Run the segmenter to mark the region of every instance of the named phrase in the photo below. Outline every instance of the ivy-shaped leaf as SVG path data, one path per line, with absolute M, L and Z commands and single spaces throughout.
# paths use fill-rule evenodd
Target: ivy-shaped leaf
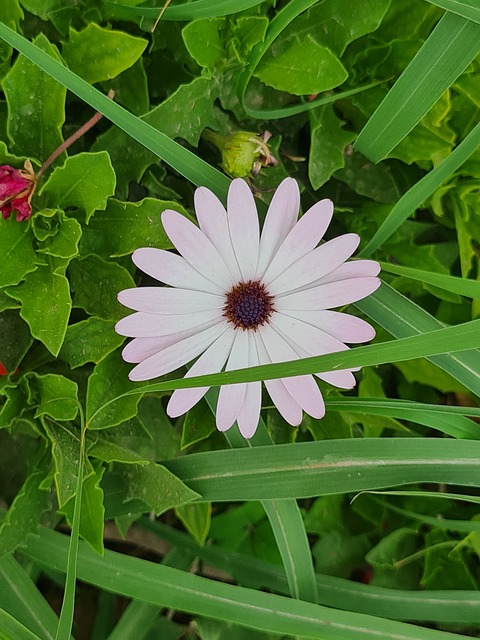
M 89 362 L 99 363 L 109 354 L 120 346 L 125 339 L 114 331 L 114 322 L 101 319 L 93 316 L 69 326 L 68 325 L 63 344 L 58 357 L 67 363 L 73 369 L 81 366 Z

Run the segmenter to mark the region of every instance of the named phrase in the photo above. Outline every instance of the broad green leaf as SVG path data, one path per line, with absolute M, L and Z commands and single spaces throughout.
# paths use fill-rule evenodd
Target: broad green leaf
M 0 4 L 0 21 L 7 25 L 11 28 L 17 30 L 20 22 L 23 18 L 23 13 L 18 0 L 10 0 L 9 2 Z M 9 63 L 12 52 L 12 48 L 4 42 L 0 42 L 0 77 L 1 79 L 9 67 Z
M 91 447 L 90 445 L 88 452 L 89 456 L 93 457 L 108 463 L 117 462 L 128 464 L 136 464 L 145 465 L 149 462 L 135 451 L 120 446 L 114 442 L 99 438 Z
M 48 20 L 48 16 L 49 12 L 59 5 L 62 0 L 22 0 L 22 4 L 25 9 L 30 12 L 39 17 L 43 20 Z
M 140 58 L 133 66 L 123 72 L 115 78 L 107 82 L 103 83 L 105 90 L 111 90 L 115 91 L 114 100 L 139 117 L 148 112 L 150 105 L 148 79 L 144 67 L 143 58 Z
M 336 172 L 335 178 L 346 184 L 359 195 L 364 196 L 376 202 L 387 203 L 392 203 L 396 201 L 401 193 L 397 181 L 396 163 L 392 163 L 393 167 L 385 163 L 376 166 L 370 162 L 362 155 L 353 151 L 350 146 L 346 151 L 344 164 L 340 170 Z
M 210 530 L 211 514 L 212 509 L 210 503 L 193 503 L 189 504 L 181 505 L 175 507 L 175 513 L 187 530 L 202 546 L 206 540 Z
M 374 567 L 374 574 L 372 583 L 377 586 L 399 589 L 414 589 L 418 588 L 420 576 L 420 568 L 418 563 L 398 567 L 395 563 L 416 552 L 421 543 L 420 537 L 416 530 L 405 528 L 399 528 L 380 540 L 381 541 L 366 554 L 366 561 Z
M 43 253 L 61 258 L 70 259 L 78 255 L 78 247 L 82 232 L 82 227 L 76 219 L 70 218 L 64 218 L 53 237 L 46 238 L 44 242 L 38 247 L 38 253 Z
M 346 79 L 348 74 L 339 59 L 327 48 L 317 43 L 309 34 L 304 40 L 292 43 L 287 50 L 277 53 L 269 52 L 265 55 L 254 73 L 262 82 L 277 89 L 296 95 L 314 94 L 329 90 L 343 83 Z
M 108 155 L 105 151 L 96 153 L 81 153 L 67 158 L 63 166 L 56 168 L 42 188 L 42 193 L 47 193 L 49 202 L 52 206 L 65 208 L 70 207 L 78 207 L 85 211 L 87 223 L 94 210 L 105 210 L 108 197 L 114 194 L 116 182 L 115 174 Z
M 92 316 L 87 319 L 68 326 L 66 331 L 65 338 L 60 351 L 58 357 L 68 363 L 71 368 L 76 368 L 82 366 L 88 362 L 99 363 L 108 355 L 122 344 L 124 338 L 118 335 L 114 330 L 114 322 Z
M 105 212 L 99 212 L 91 218 L 88 228 L 84 232 L 84 249 L 112 257 L 127 255 L 141 247 L 155 247 L 169 250 L 173 246 L 165 231 L 161 222 L 161 213 L 167 209 L 173 209 L 186 215 L 186 210 L 175 202 L 158 200 L 153 198 L 146 198 L 138 202 L 123 202 L 110 198 Z
M 189 503 L 197 499 L 199 495 L 188 487 L 164 466 L 151 462 L 145 466 L 135 465 L 119 466 L 127 489 L 126 500 L 142 500 L 158 515 L 171 508 Z
M 34 271 L 39 262 L 33 247 L 33 235 L 30 229 L 26 223 L 17 223 L 14 216 L 6 220 L 1 220 L 0 233 L 0 286 L 4 287 L 17 284 L 24 279 L 27 274 Z
M 73 260 L 70 264 L 68 270 L 73 297 L 73 307 L 82 308 L 89 314 L 105 320 L 117 320 L 125 315 L 125 310 L 117 300 L 116 296 L 121 290 L 134 287 L 135 283 L 132 277 L 126 269 L 117 263 L 107 261 L 93 254 L 85 257 Z
M 129 366 L 122 360 L 119 352 L 113 352 L 96 365 L 88 381 L 86 407 L 86 416 L 89 429 L 101 429 L 118 425 L 136 415 L 140 396 L 121 397 L 134 386 L 128 379 Z
M 360 133 L 354 146 L 373 162 L 377 162 L 387 156 L 392 149 L 406 136 L 476 56 L 480 51 L 480 25 L 451 13 L 446 13 L 428 39 Z
M 145 39 L 136 37 L 124 32 L 103 28 L 91 21 L 86 28 L 80 32 L 70 29 L 69 38 L 62 48 L 62 55 L 69 68 L 91 84 L 110 79 L 115 77 L 133 65 L 140 57 L 148 44 Z
M 26 374 L 30 386 L 36 395 L 36 409 L 35 418 L 45 415 L 59 421 L 71 421 L 76 418 L 78 411 L 78 387 L 76 383 L 62 375 L 50 373 L 40 375 L 33 371 Z
M 477 582 L 470 567 L 471 561 L 464 549 L 453 550 L 449 548 L 445 548 L 444 544 L 453 542 L 448 532 L 433 529 L 425 535 L 425 561 L 420 583 L 423 589 L 467 590 L 477 588 Z
M 62 508 L 76 493 L 78 471 L 80 440 L 80 433 L 74 433 L 64 425 L 59 425 L 52 421 L 45 421 L 44 426 L 46 432 L 52 444 L 52 453 L 55 466 L 54 478 L 57 492 L 57 496 L 59 507 Z
M 9 115 L 7 127 L 9 137 L 14 141 L 13 152 L 30 156 L 44 162 L 50 155 L 63 141 L 61 130 L 65 118 L 64 109 L 66 93 L 66 89 L 24 57 L 20 56 L 15 62 L 11 70 L 5 77 L 2 84 L 9 110 Z M 44 35 L 40 33 L 33 43 L 41 50 L 57 61 L 61 61 L 56 49 Z M 24 126 L 28 120 L 28 126 Z
M 45 470 L 36 468 L 26 479 L 9 508 L 0 527 L 0 558 L 10 553 L 20 546 L 24 545 L 28 536 L 36 534 L 40 525 L 41 517 L 44 512 L 51 508 L 50 486 L 41 484 L 45 477 Z
M 225 23 L 224 18 L 210 18 L 212 19 L 197 20 L 189 23 L 182 29 L 182 37 L 189 53 L 192 57 L 200 66 L 208 68 L 214 66 L 225 55 L 224 50 L 224 43 L 220 35 L 219 30 Z
M 312 551 L 315 561 L 316 572 L 326 575 L 342 577 L 348 578 L 352 572 L 352 567 L 362 566 L 364 563 L 365 555 L 371 547 L 371 539 L 368 533 L 353 535 L 344 529 L 344 531 L 334 530 L 324 531 L 313 547 Z
M 103 544 L 104 524 L 104 520 L 103 491 L 100 484 L 106 467 L 100 467 L 96 472 L 85 479 L 82 485 L 81 507 L 80 520 L 80 536 L 89 543 L 98 554 L 103 555 L 104 548 Z M 74 502 L 77 497 L 72 497 L 59 511 L 65 515 L 70 526 L 73 526 L 73 522 Z
M 209 437 L 216 429 L 215 422 L 215 418 L 208 406 L 203 401 L 196 404 L 193 408 L 189 410 L 184 419 L 183 423 L 181 445 L 182 450 Z
M 33 341 L 28 326 L 15 309 L 6 309 L 0 313 L 0 360 L 9 372 L 14 372 L 30 347 Z
M 308 169 L 309 180 L 314 190 L 318 189 L 329 180 L 334 172 L 344 167 L 345 163 L 345 147 L 355 139 L 355 133 L 344 130 L 341 126 L 341 121 L 337 118 L 331 105 L 326 105 L 310 112 L 310 128 L 311 138 Z
M 0 410 L 0 429 L 11 428 L 12 423 L 17 419 L 21 417 L 25 409 L 25 398 L 20 388 L 13 386 L 3 390 L 2 394 L 5 398 L 4 402 Z
M 60 266 L 57 270 L 53 262 L 39 267 L 27 276 L 24 282 L 8 290 L 8 294 L 22 305 L 20 315 L 29 325 L 32 335 L 43 343 L 54 356 L 58 355 L 65 335 L 72 305 L 68 280 L 63 273 L 64 269 Z

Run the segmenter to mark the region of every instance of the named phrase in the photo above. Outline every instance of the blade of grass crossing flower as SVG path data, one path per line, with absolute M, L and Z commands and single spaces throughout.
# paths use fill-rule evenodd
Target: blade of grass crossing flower
M 225 196 L 230 181 L 227 177 L 191 152 L 135 116 L 100 92 L 22 36 L 16 33 L 4 24 L 0 22 L 0 37 L 44 71 L 93 108 L 98 111 L 133 138 L 154 153 L 182 175 L 197 185 L 207 186 L 220 197 Z
M 162 16 L 162 20 L 192 20 L 202 18 L 210 18 L 228 15 L 249 9 L 262 3 L 265 0 L 196 0 L 192 2 L 168 7 Z M 162 5 L 160 3 L 158 7 L 133 7 L 109 0 L 102 0 L 103 3 L 110 5 L 117 10 L 119 18 L 131 16 L 142 16 L 148 18 L 157 18 Z
M 314 568 L 306 531 L 299 507 L 295 500 L 269 500 L 261 502 L 271 526 L 282 560 L 290 591 L 292 597 L 311 602 L 316 602 L 316 585 Z M 243 438 L 237 429 L 231 429 L 224 434 L 226 438 L 232 448 L 242 448 L 254 446 L 263 446 L 273 444 L 263 419 L 260 419 L 255 436 L 248 441 Z M 215 415 L 218 390 L 214 389 L 208 392 L 206 399 L 213 414 Z
M 388 285 L 383 283 L 380 289 L 368 298 L 356 303 L 355 306 L 383 327 L 391 334 L 397 338 L 402 338 L 436 330 L 443 326 L 441 322 L 413 302 L 409 300 Z M 478 365 L 480 354 L 472 344 L 473 349 L 459 353 L 449 353 L 445 355 L 429 356 L 429 360 L 451 375 L 473 393 L 480 398 L 480 371 Z
M 480 25 L 448 11 L 441 19 L 432 33 L 363 128 L 354 144 L 355 148 L 373 162 L 380 162 L 406 136 L 479 53 L 480 49 Z
M 480 145 L 480 124 L 478 124 L 455 149 L 448 157 L 421 179 L 403 195 L 393 207 L 382 224 L 370 240 L 358 255 L 364 258 L 368 257 L 382 245 L 401 225 L 409 217 L 435 192 L 442 183 L 449 179 Z
M 398 622 L 346 611 L 340 611 L 306 602 L 242 587 L 221 583 L 107 550 L 103 558 L 99 557 L 84 544 L 80 542 L 79 555 L 79 578 L 98 587 L 133 598 L 197 615 L 201 615 L 268 632 L 328 640 L 372 640 L 380 638 L 384 640 L 451 640 L 451 634 Z M 23 553 L 54 570 L 65 572 L 68 552 L 68 542 L 63 535 L 43 528 L 39 537 L 31 540 Z M 232 451 L 235 455 L 241 451 Z
M 480 299 L 480 281 L 421 270 L 383 262 L 380 262 L 383 271 L 386 272 L 420 281 L 454 293 L 475 299 Z
M 7 612 L 1 609 L 0 610 L 0 640 L 42 640 L 40 637 L 30 631 Z
M 439 7 L 473 21 L 480 24 L 480 6 L 477 0 L 426 0 L 429 2 Z
M 457 622 L 480 622 L 480 610 L 478 606 L 478 594 L 474 591 L 411 591 L 384 588 L 360 583 L 336 577 L 317 574 L 316 579 L 317 584 L 318 604 L 393 619 L 414 621 Z M 288 594 L 288 587 L 286 578 L 280 567 L 251 556 L 213 545 L 201 546 L 190 537 L 157 521 L 143 518 L 136 523 L 144 529 L 188 552 L 192 552 L 207 563 L 230 573 L 241 581 L 242 577 L 247 575 L 265 588 L 281 594 Z M 423 492 L 428 497 L 446 495 L 432 492 Z M 405 495 L 406 492 L 392 492 L 384 493 Z M 423 494 L 421 492 L 408 492 L 409 495 Z
M 61 611 L 57 631 L 55 636 L 55 640 L 69 640 L 73 624 L 73 620 L 75 604 L 75 596 L 77 573 L 77 566 L 81 510 L 83 478 L 85 451 L 85 432 L 86 430 L 82 406 L 79 404 L 80 415 L 81 419 L 81 432 L 79 456 L 77 471 L 77 480 L 74 509 L 68 554 L 65 587 Z
M 6 555 L 0 559 L 0 609 L 7 612 L 31 631 L 39 636 L 44 640 L 54 640 L 58 619 L 52 609 L 38 589 L 32 579 L 25 570 L 12 555 Z
M 195 454 L 164 462 L 165 466 L 190 487 L 202 495 L 202 500 L 219 501 L 234 501 L 300 498 L 345 493 L 425 482 L 448 483 L 476 487 L 480 487 L 480 441 L 433 438 L 368 438 L 298 443 L 238 450 L 216 451 Z

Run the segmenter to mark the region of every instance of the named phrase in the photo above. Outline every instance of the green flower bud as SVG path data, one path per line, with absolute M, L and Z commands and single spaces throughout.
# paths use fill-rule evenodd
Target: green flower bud
M 266 132 L 260 136 L 251 132 L 237 132 L 227 136 L 223 136 L 209 130 L 205 130 L 203 135 L 219 149 L 222 155 L 222 167 L 225 172 L 233 178 L 244 178 L 250 175 L 256 176 L 263 166 L 276 165 L 277 161 L 270 153 L 266 141 L 270 138 L 271 134 Z

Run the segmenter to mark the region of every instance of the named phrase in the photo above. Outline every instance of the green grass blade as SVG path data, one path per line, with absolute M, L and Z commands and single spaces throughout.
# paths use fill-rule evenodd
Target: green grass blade
M 453 13 L 480 24 L 480 7 L 477 0 L 427 0 L 428 2 Z
M 33 44 L 4 24 L 0 22 L 0 37 L 44 71 L 93 108 L 101 113 L 133 138 L 166 162 L 173 168 L 196 185 L 202 185 L 208 187 L 221 197 L 226 194 L 230 181 L 227 177 L 191 152 L 127 111 L 127 110 L 110 100 L 106 96 Z
M 355 148 L 373 162 L 381 161 L 413 128 L 477 55 L 480 51 L 480 25 L 452 13 L 446 13 L 412 61 L 405 70 L 361 131 L 354 144 Z
M 449 500 L 457 500 L 475 504 L 480 504 L 480 497 L 463 494 L 448 493 L 441 491 L 436 492 L 432 491 L 404 490 L 392 490 L 388 491 L 381 491 L 361 492 L 364 493 L 369 493 L 377 495 L 388 495 L 405 497 L 408 496 L 432 498 L 437 498 Z
M 426 311 L 384 283 L 380 289 L 366 299 L 356 303 L 355 306 L 397 338 L 421 334 L 425 332 L 433 331 L 443 326 L 441 322 L 432 316 Z M 452 353 L 427 358 L 432 362 L 451 375 L 473 393 L 480 397 L 480 370 L 478 365 L 480 357 L 480 353 L 475 349 L 458 353 Z
M 476 280 L 446 275 L 408 267 L 381 262 L 382 271 L 390 273 L 426 283 L 448 291 L 474 299 L 480 299 L 480 281 Z
M 367 585 L 341 578 L 317 574 L 317 603 L 323 605 L 398 620 L 447 622 L 476 623 L 480 622 L 480 609 L 478 605 L 478 593 L 474 591 L 412 591 L 384 588 L 372 585 Z M 253 578 L 263 587 L 278 593 L 288 594 L 288 587 L 286 578 L 280 567 L 245 554 L 225 549 L 213 544 L 202 547 L 188 536 L 159 522 L 144 518 L 136 523 L 141 527 L 189 553 L 193 553 L 206 562 L 231 574 L 241 582 L 244 577 Z M 403 492 L 384 492 L 394 494 Z
M 242 11 L 251 8 L 260 4 L 264 0 L 194 0 L 193 2 L 171 6 L 167 7 L 162 16 L 162 20 L 172 20 L 183 21 L 192 20 L 202 18 L 210 18 L 228 15 Z M 112 0 L 101 0 L 105 3 L 111 5 L 118 10 L 118 17 L 139 16 L 156 19 L 163 7 L 164 2 L 159 3 L 157 7 L 134 7 L 123 5 Z
M 7 612 L 0 608 L 0 640 L 42 640 L 40 637 L 30 631 Z
M 103 589 L 129 597 L 197 615 L 201 615 L 268 632 L 328 640 L 365 640 L 382 638 L 382 640 L 454 640 L 451 634 L 366 615 L 327 608 L 314 604 L 259 591 L 217 582 L 174 569 L 110 551 L 106 551 L 102 559 L 81 543 L 79 551 L 79 578 Z M 40 537 L 30 541 L 24 553 L 39 563 L 65 573 L 68 553 L 68 540 L 62 535 L 42 528 Z
M 442 183 L 449 179 L 480 145 L 480 124 L 478 124 L 456 148 L 453 152 L 438 165 L 421 179 L 403 195 L 393 207 L 380 227 L 364 248 L 359 252 L 359 257 L 368 257 L 382 245 L 400 226 L 408 218 L 439 188 Z
M 202 500 L 227 501 L 302 498 L 384 488 L 421 482 L 439 482 L 480 487 L 480 442 L 471 440 L 404 438 L 366 438 L 298 443 L 239 450 L 216 451 L 194 454 L 162 463 L 190 487 L 202 495 Z

